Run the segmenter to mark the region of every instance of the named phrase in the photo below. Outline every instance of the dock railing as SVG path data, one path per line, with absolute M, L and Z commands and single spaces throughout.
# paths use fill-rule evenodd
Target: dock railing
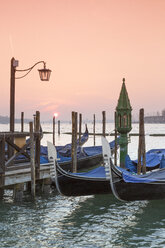
M 29 133 L 31 132 L 13 132 L 15 133 L 7 132 L 0 132 L 0 187 L 4 185 L 4 177 L 5 171 L 7 171 L 12 169 L 15 167 L 19 168 L 17 167 L 24 165 L 24 167 L 28 166 L 29 168 L 31 160 L 31 156 L 35 156 L 34 160 L 38 162 L 36 163 L 35 164 L 36 168 L 35 168 L 37 173 L 39 171 L 40 169 L 40 162 L 38 158 L 39 156 L 40 158 L 40 142 L 39 142 L 42 136 L 42 132 L 38 131 L 39 132 L 32 132 L 32 134 Z M 35 152 L 31 152 L 30 147 L 32 140 L 34 140 L 33 144 L 35 144 L 33 148 Z M 20 147 L 18 141 L 22 140 L 20 139 L 24 139 L 24 144 Z M 23 155 L 22 158 L 17 158 L 21 156 L 19 155 Z

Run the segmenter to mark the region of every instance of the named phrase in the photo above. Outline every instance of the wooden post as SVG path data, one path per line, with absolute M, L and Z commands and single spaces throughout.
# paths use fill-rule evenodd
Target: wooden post
M 1 172 L 4 173 L 5 171 L 5 136 L 3 135 L 0 140 L 0 174 Z
M 80 112 L 79 117 L 79 146 L 81 142 L 81 137 L 82 129 L 81 131 L 82 127 L 82 114 Z
M 16 62 L 14 58 L 11 59 L 10 76 L 10 132 L 14 132 L 15 128 L 15 79 L 16 65 L 17 67 Z M 8 146 L 8 156 L 9 158 L 13 156 L 14 152 L 14 149 L 12 147 Z M 12 143 L 14 139 L 14 138 L 12 135 L 11 140 Z
M 13 197 L 15 202 L 19 202 L 22 201 L 24 188 L 24 183 L 20 183 L 18 184 L 14 184 L 14 190 L 13 188 L 14 193 L 13 191 Z
M 72 112 L 72 172 L 76 173 L 77 171 L 77 112 Z
M 34 128 L 34 132 L 36 132 L 36 114 L 33 115 Z
M 33 123 L 31 122 L 29 123 L 30 133 L 30 156 L 31 172 L 31 194 L 34 199 L 35 197 L 36 188 L 35 185 L 35 163 L 34 148 L 34 140 L 33 127 Z
M 21 132 L 24 132 L 24 112 L 21 112 Z
M 94 117 L 93 122 L 93 133 L 94 143 L 94 147 L 96 145 L 95 136 L 95 121 L 96 123 L 95 118 L 95 114 L 92 116 Z
M 0 187 L 3 187 L 5 182 L 4 180 L 5 170 L 5 137 L 3 136 L 0 140 Z M 3 198 L 4 190 L 3 188 L 0 188 L 0 198 Z
M 104 111 L 102 111 L 102 115 L 103 117 L 102 121 L 103 127 L 103 135 L 105 138 L 105 134 L 106 130 L 105 132 L 106 128 L 106 112 Z
M 55 145 L 55 116 L 53 116 L 53 145 Z
M 60 120 L 58 120 L 58 135 L 60 135 Z
M 144 109 L 140 109 L 139 120 L 139 141 L 138 154 L 138 158 L 137 173 L 140 174 L 142 169 L 142 173 L 145 174 L 146 172 L 146 162 L 145 145 L 145 139 L 144 122 Z
M 116 111 L 115 113 L 115 145 L 114 158 L 114 163 L 117 167 L 117 134 L 116 121 L 117 116 L 116 115 Z
M 10 132 L 14 132 L 15 116 L 15 73 L 16 71 L 15 60 L 13 57 L 11 60 L 11 67 L 10 82 Z
M 35 155 L 36 171 L 36 178 L 39 179 L 40 167 L 40 135 L 39 137 L 40 129 L 40 112 L 38 111 L 36 111 L 36 133 L 38 133 L 36 137 L 35 148 Z

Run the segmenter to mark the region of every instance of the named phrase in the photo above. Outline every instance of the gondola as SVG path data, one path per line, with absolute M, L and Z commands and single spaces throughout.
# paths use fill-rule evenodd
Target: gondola
M 137 175 L 133 174 L 127 170 L 123 169 L 120 169 L 114 165 L 113 164 L 110 157 L 106 154 L 108 153 L 104 151 L 109 149 L 107 140 L 103 137 L 102 138 L 103 148 L 104 152 L 104 156 L 107 156 L 107 162 L 109 169 L 111 191 L 118 200 L 123 201 L 149 200 L 164 199 L 165 197 L 165 168 L 160 169 L 156 169 L 152 171 L 148 171 L 146 174 L 142 175 Z
M 160 168 L 164 168 L 165 166 L 165 149 L 161 149 L 157 148 L 159 149 L 152 149 L 146 152 L 145 156 L 146 164 L 146 171 L 151 171 Z M 138 159 L 134 160 L 131 160 L 129 156 L 129 155 L 126 156 L 125 165 L 126 167 L 129 171 L 137 173 L 137 169 Z
M 103 194 L 107 194 L 111 193 L 109 175 L 106 171 L 104 166 L 100 166 L 94 169 L 87 172 L 81 173 L 74 173 L 68 172 L 62 169 L 57 160 L 57 153 L 55 148 L 49 141 L 48 143 L 48 153 L 49 161 L 54 163 L 55 169 L 54 167 L 55 173 L 54 178 L 56 187 L 59 193 L 66 196 L 81 196 L 86 195 Z
M 103 162 L 102 150 L 102 146 L 91 146 L 89 147 L 82 147 L 78 150 L 77 155 L 77 170 L 83 169 L 87 169 L 97 165 L 98 166 L 102 164 Z M 71 170 L 71 157 L 64 157 L 57 151 L 57 157 L 59 162 L 58 163 L 62 169 L 69 171 Z M 115 149 L 115 143 L 116 142 L 112 141 L 110 142 L 109 143 L 109 147 L 111 150 L 112 154 L 114 153 Z M 117 148 L 119 147 L 118 145 Z M 81 152 L 80 150 L 81 148 Z
M 102 150 L 102 146 L 98 146 L 82 147 L 83 144 L 87 141 L 88 133 L 87 129 L 86 132 L 83 134 L 84 138 L 81 138 L 81 144 L 80 147 L 77 140 L 77 170 L 90 168 L 94 166 L 99 165 L 103 163 Z M 58 163 L 63 170 L 70 171 L 71 169 L 71 160 L 72 162 L 71 153 L 71 144 L 67 144 L 66 146 L 56 146 L 57 153 Z M 48 148 L 47 146 L 43 147 L 42 145 L 41 150 L 41 159 L 39 160 L 43 161 L 43 163 L 47 161 L 48 163 Z M 115 150 L 115 140 L 109 142 L 109 146 L 111 150 L 113 154 Z M 119 147 L 118 142 L 119 144 L 119 137 L 117 140 L 117 148 Z M 84 139 L 86 141 L 82 142 Z
M 113 194 L 118 200 L 123 201 L 150 200 L 161 199 L 165 198 L 165 169 L 157 169 L 151 172 L 150 171 L 143 175 L 135 175 L 125 169 L 116 166 L 112 163 L 111 156 L 111 152 L 109 148 L 109 145 L 106 139 L 102 136 L 103 148 L 103 152 L 104 166 L 99 167 L 86 173 L 72 173 L 64 171 L 58 164 L 56 156 L 56 152 L 55 147 L 48 143 L 49 151 L 49 160 L 54 161 L 55 171 L 55 179 L 56 187 L 60 194 L 67 196 L 80 196 L 84 195 L 105 194 Z

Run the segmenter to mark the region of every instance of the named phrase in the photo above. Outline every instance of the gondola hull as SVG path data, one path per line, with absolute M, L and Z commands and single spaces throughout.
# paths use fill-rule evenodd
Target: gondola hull
M 84 176 L 82 175 L 87 173 L 70 173 L 66 171 L 64 171 L 57 163 L 56 165 L 56 169 L 55 180 L 54 182 L 59 193 L 66 196 L 83 196 L 87 195 L 104 194 L 109 194 L 111 191 L 109 180 L 108 178 L 104 177 L 97 178 L 93 176 Z M 98 170 L 102 171 L 102 167 L 99 167 L 92 171 Z
M 110 186 L 109 181 L 103 181 L 86 179 L 86 180 L 75 178 L 70 178 L 63 175 L 64 176 L 58 176 L 58 182 L 60 190 L 60 193 L 66 196 L 83 196 L 87 195 L 104 194 L 109 194 L 111 190 L 110 191 Z
M 119 181 L 121 182 L 115 184 L 115 186 L 117 193 L 121 200 L 129 201 L 148 200 L 152 200 L 165 199 L 165 184 L 145 184 L 127 183 L 123 181 Z
M 99 165 L 103 163 L 103 159 L 102 154 L 99 154 L 97 155 L 86 157 L 81 158 L 77 159 L 77 170 L 85 169 L 90 168 L 96 165 Z M 60 162 L 59 160 L 59 166 L 60 164 L 61 168 L 67 171 L 71 171 L 71 161 Z
M 158 169 L 151 172 L 147 172 L 146 174 L 137 175 L 133 174 L 126 170 L 117 167 L 112 163 L 111 156 L 109 149 L 109 146 L 107 140 L 103 137 L 102 136 L 103 152 L 103 156 L 105 164 L 106 169 L 109 173 L 110 177 L 110 183 L 112 192 L 117 199 L 123 201 L 127 201 L 148 200 L 165 199 L 165 169 Z

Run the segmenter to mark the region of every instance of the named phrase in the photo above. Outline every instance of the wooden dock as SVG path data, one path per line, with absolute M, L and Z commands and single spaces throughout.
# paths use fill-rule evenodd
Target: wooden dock
M 31 182 L 31 167 L 29 163 L 29 165 L 21 163 L 20 165 L 16 166 L 12 166 L 5 171 L 5 173 L 1 174 L 1 180 L 3 176 L 3 184 L 0 185 L 2 187 L 10 186 L 13 185 L 23 183 Z M 40 165 L 39 176 L 38 180 L 49 179 L 50 179 L 51 175 L 51 167 L 54 165 L 50 163 L 46 163 L 48 164 L 42 164 Z
M 20 191 L 23 191 L 24 185 L 28 183 L 32 197 L 35 197 L 36 190 L 36 186 L 46 184 L 51 183 L 51 179 L 54 167 L 52 163 L 40 164 L 40 141 L 43 135 L 42 130 L 36 129 L 35 127 L 35 132 L 33 132 L 33 124 L 32 121 L 29 125 L 29 132 L 0 132 L 0 196 L 3 197 L 4 190 L 8 188 L 13 189 L 13 195 L 16 200 L 20 200 L 21 196 Z

